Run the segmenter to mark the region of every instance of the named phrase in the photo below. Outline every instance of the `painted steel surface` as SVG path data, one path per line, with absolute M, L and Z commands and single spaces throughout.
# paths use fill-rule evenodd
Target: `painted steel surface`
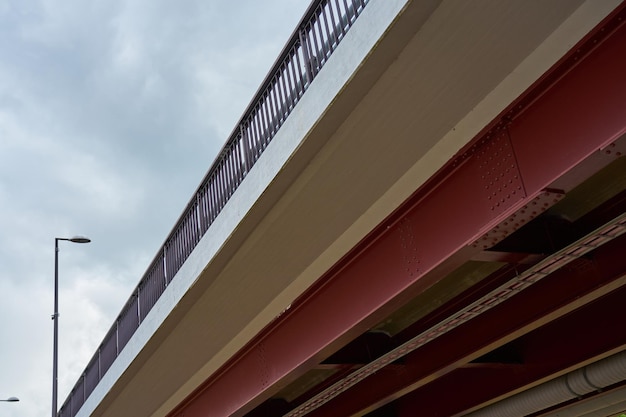
M 465 410 L 457 399 L 452 403 L 443 405 L 435 395 L 429 402 L 426 394 L 454 380 L 468 371 L 457 368 L 457 364 L 464 364 L 532 329 L 537 329 L 546 318 L 571 321 L 574 327 L 584 313 L 576 312 L 576 318 L 569 317 L 581 299 L 598 299 L 623 284 L 626 271 L 626 260 L 622 255 L 626 245 L 626 214 L 527 270 L 513 276 L 504 283 L 457 312 L 450 313 L 449 318 L 421 332 L 402 345 L 356 371 L 364 375 L 345 388 L 341 382 L 328 388 L 323 394 L 336 390 L 336 396 L 319 403 L 320 407 L 310 412 L 304 412 L 305 404 L 287 416 L 305 415 L 330 417 L 352 415 L 380 406 L 398 397 L 398 393 L 406 393 L 423 387 L 422 391 L 411 394 L 401 407 L 408 411 L 418 398 L 421 404 L 420 412 L 427 410 L 427 405 L 434 412 L 423 415 L 451 415 Z M 601 355 L 626 343 L 626 335 L 622 332 L 608 332 L 610 324 L 615 329 L 623 327 L 619 314 L 611 322 L 608 315 L 593 314 L 606 325 L 593 328 L 604 333 L 602 346 L 581 341 L 564 349 L 559 359 L 552 358 L 526 370 L 493 383 L 488 390 L 484 383 L 473 389 L 467 386 L 464 401 L 477 403 L 480 398 L 490 399 L 506 393 L 509 386 L 545 377 L 595 355 Z M 537 330 L 534 343 L 540 343 L 546 349 L 555 349 L 551 340 L 568 340 L 563 335 L 564 330 L 553 325 L 548 337 L 545 329 Z M 617 312 L 620 304 L 603 302 L 599 304 Z M 623 287 L 618 294 L 611 295 L 612 300 L 619 299 L 626 291 Z M 386 366 L 401 359 L 401 365 Z M 584 335 L 585 339 L 593 337 L 589 330 Z M 458 407 L 446 414 L 442 409 Z M 588 245 L 594 240 L 598 246 Z M 591 256 L 585 255 L 597 248 Z M 589 315 L 584 321 L 593 321 Z M 532 359 L 531 353 L 524 356 Z M 434 387 L 428 384 L 435 380 Z M 354 378 L 352 373 L 346 379 Z
M 243 415 L 275 388 L 276 384 L 291 380 L 324 357 L 326 353 L 363 332 L 398 307 L 399 302 L 431 285 L 429 272 L 451 257 L 469 249 L 474 244 L 504 221 L 530 205 L 553 183 L 580 163 L 612 143 L 626 131 L 626 85 L 623 76 L 626 72 L 626 60 L 614 58 L 626 56 L 626 27 L 621 19 L 618 27 L 601 42 L 595 42 L 590 52 L 581 59 L 568 62 L 558 81 L 540 91 L 532 90 L 533 100 L 515 110 L 513 116 L 495 121 L 491 130 L 476 138 L 474 145 L 458 158 L 438 180 L 421 190 L 342 262 L 329 272 L 304 300 L 287 312 L 277 323 L 210 380 L 194 396 L 169 415 L 176 417 Z M 293 415 L 306 414 L 322 404 L 305 405 Z M 550 205 L 538 206 L 536 216 Z

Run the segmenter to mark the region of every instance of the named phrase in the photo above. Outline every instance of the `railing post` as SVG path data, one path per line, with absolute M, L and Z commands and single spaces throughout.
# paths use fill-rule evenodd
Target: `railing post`
M 195 215 L 194 216 L 195 218 L 196 230 L 194 238 L 194 247 L 200 241 L 201 237 L 204 232 L 203 230 L 201 217 L 202 215 L 202 202 L 201 193 L 197 193 L 195 197 L 196 203 Z
M 305 75 L 309 85 L 313 79 L 313 75 L 310 56 L 309 51 L 308 43 L 306 39 L 306 32 L 305 34 L 306 28 L 304 27 L 299 30 L 299 34 L 300 42 L 303 52 L 304 65 L 305 69 Z
M 168 281 L 167 264 L 167 258 L 166 253 L 167 241 L 163 246 L 162 257 L 163 255 L 163 272 L 165 283 L 166 288 L 169 283 Z
M 242 178 L 245 177 L 251 168 L 251 163 L 250 158 L 249 151 L 251 147 L 248 140 L 247 135 L 246 129 L 244 127 L 244 123 L 239 125 L 241 139 L 240 141 L 243 157 L 243 171 L 244 173 Z
M 141 293 L 140 295 L 141 289 L 141 285 L 137 287 L 137 307 L 136 311 L 138 319 L 138 325 L 141 324 L 142 320 L 141 313 Z
M 115 358 L 117 358 L 118 357 L 120 352 L 119 347 L 119 317 L 116 321 L 115 343 L 116 347 L 116 351 Z

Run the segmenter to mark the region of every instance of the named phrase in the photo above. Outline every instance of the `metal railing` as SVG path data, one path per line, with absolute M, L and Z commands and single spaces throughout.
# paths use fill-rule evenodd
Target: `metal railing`
M 74 417 L 110 367 L 200 240 L 277 132 L 320 70 L 366 5 L 369 0 L 314 0 L 308 9 L 237 125 L 205 176 L 197 190 L 137 286 L 58 413 L 59 417 Z

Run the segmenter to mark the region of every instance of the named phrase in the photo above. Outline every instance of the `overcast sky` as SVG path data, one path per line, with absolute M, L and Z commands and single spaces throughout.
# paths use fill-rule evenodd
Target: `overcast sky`
M 37 417 L 50 415 L 53 321 L 54 238 L 84 235 L 93 239 L 89 245 L 59 242 L 60 323 L 59 407 L 63 402 L 152 259 L 306 9 L 310 0 L 63 0 L 0 0 L 0 399 L 17 395 L 20 403 L 0 403 L 1 417 Z

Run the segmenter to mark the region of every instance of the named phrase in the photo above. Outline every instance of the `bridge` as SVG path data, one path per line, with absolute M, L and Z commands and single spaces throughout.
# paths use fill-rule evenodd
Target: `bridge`
M 184 417 L 217 416 L 616 416 L 626 411 L 626 234 L 626 3 L 613 0 L 501 1 L 406 0 L 314 0 L 250 104 L 60 410 L 59 417 L 149 416 Z

